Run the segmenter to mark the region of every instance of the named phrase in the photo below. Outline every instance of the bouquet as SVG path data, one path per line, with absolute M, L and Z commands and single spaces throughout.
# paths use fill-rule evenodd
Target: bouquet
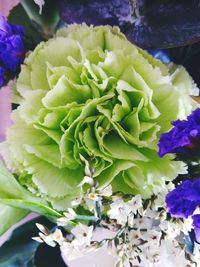
M 78 266 L 85 257 L 84 266 L 133 266 L 139 267 L 156 266 L 200 266 L 200 152 L 200 108 L 198 102 L 198 79 L 194 80 L 184 66 L 172 62 L 173 54 L 181 48 L 164 50 L 165 47 L 179 46 L 191 41 L 200 34 L 193 29 L 196 21 L 186 21 L 184 25 L 193 25 L 187 28 L 184 39 L 177 36 L 168 37 L 158 36 L 159 28 L 156 23 L 146 18 L 147 3 L 141 7 L 137 1 L 86 1 L 35 1 L 24 0 L 11 11 L 7 22 L 4 17 L 0 16 L 0 86 L 12 83 L 12 125 L 7 131 L 5 140 L 0 145 L 0 153 L 2 160 L 0 167 L 0 213 L 2 218 L 0 230 L 2 234 L 32 211 L 42 216 L 27 224 L 27 230 L 16 231 L 14 237 L 0 248 L 0 266 Z M 63 256 L 44 264 L 41 259 L 45 260 L 56 252 Z M 16 248 L 19 244 L 22 248 L 27 247 L 26 255 Z M 160 4 L 156 16 L 164 15 Z M 170 12 L 173 12 L 174 5 L 166 3 Z M 184 13 L 187 8 L 182 4 L 177 5 Z M 188 8 L 195 14 L 197 7 L 192 5 Z M 53 247 L 44 254 L 40 252 L 48 246 Z M 197 45 L 193 45 L 192 52 L 198 54 Z M 185 66 L 190 70 L 188 63 L 182 53 L 181 58 L 185 60 Z M 157 41 L 157 47 L 162 46 L 163 50 L 153 49 Z M 164 25 L 164 34 L 170 29 Z M 154 37 L 148 34 L 157 31 Z

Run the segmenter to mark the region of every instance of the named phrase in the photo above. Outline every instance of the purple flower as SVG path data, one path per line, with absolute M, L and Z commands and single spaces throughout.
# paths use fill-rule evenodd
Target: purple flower
M 196 152 L 199 150 L 200 146 L 200 108 L 198 108 L 189 116 L 188 116 L 187 120 L 178 120 L 172 123 L 174 127 L 168 132 L 161 135 L 159 143 L 159 156 L 162 157 L 166 154 L 170 153 L 175 154 L 179 154 L 183 153 L 186 154 L 190 152 L 192 150 Z
M 192 216 L 193 222 L 193 226 L 196 228 L 200 228 L 200 214 L 196 214 Z
M 6 72 L 4 68 L 0 66 L 0 87 L 2 87 L 4 83 L 5 79 L 5 74 Z
M 24 46 L 23 41 L 20 35 L 13 35 L 6 38 L 6 41 L 3 41 L 0 39 L 0 59 L 7 68 L 8 69 L 11 71 L 15 71 L 16 68 L 22 63 L 24 56 Z M 2 54 L 1 52 L 2 50 L 3 52 Z
M 195 239 L 198 242 L 200 242 L 200 214 L 197 214 L 193 215 L 194 212 L 196 208 L 200 203 L 200 178 L 199 178 L 193 182 L 189 180 L 185 181 L 176 188 L 167 194 L 166 199 L 167 209 L 170 214 L 172 217 L 181 218 L 187 218 L 192 215 L 194 229 Z
M 4 85 L 5 79 L 5 73 L 8 73 L 8 70 L 12 72 L 16 70 L 23 61 L 25 53 L 25 49 L 23 41 L 23 35 L 24 31 L 22 26 L 16 25 L 12 25 L 7 22 L 3 16 L 0 16 L 0 68 L 1 66 L 0 73 L 0 86 Z
M 185 181 L 180 185 L 172 191 L 167 194 L 166 199 L 167 209 L 170 214 L 174 217 L 181 218 L 186 218 L 192 215 L 196 208 L 199 203 L 200 205 L 200 178 L 197 179 L 197 180 L 193 182 L 188 180 Z
M 0 16 L 0 38 L 6 37 L 7 35 L 12 33 L 12 30 L 11 25 L 8 24 L 3 16 Z
M 168 212 L 170 213 L 172 217 L 181 218 L 187 218 L 192 215 L 196 207 L 196 202 L 185 199 L 184 199 L 180 196 L 176 194 L 173 194 L 173 190 L 171 196 L 169 192 L 168 196 L 166 198 L 166 203 L 168 208 Z
M 192 216 L 194 229 L 195 236 L 195 240 L 199 243 L 200 243 L 200 214 L 196 214 Z
M 5 38 L 14 34 L 23 36 L 24 31 L 23 27 L 19 25 L 12 25 L 10 24 L 6 21 L 4 16 L 0 16 L 0 38 Z

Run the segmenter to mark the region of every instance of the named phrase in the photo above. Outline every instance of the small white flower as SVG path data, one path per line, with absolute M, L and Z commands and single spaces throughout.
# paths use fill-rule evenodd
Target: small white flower
M 162 211 L 158 212 L 156 217 L 154 218 L 160 220 L 161 222 L 166 220 L 167 218 L 167 214 L 166 210 L 160 210 Z
M 51 235 L 50 233 L 50 236 L 52 239 L 54 241 L 60 245 L 61 245 L 64 240 L 63 234 L 62 234 L 61 230 L 57 228 Z
M 153 187 L 153 191 L 156 197 L 151 206 L 152 206 L 153 210 L 157 210 L 160 207 L 164 208 L 166 206 L 165 199 L 167 194 L 175 188 L 174 184 L 170 182 L 167 185 L 165 179 L 163 179 L 161 180 L 159 185 L 154 185 Z
M 93 188 L 86 194 L 84 198 L 86 205 L 90 211 L 95 211 L 96 209 L 96 202 L 99 202 L 99 205 L 102 207 L 101 203 L 102 197 L 108 197 L 112 195 L 112 187 L 110 186 L 107 187 L 101 190 Z
M 88 245 L 88 246 L 90 245 L 93 233 L 93 231 L 94 227 L 92 226 L 87 226 L 80 223 L 70 231 L 74 235 L 78 245 L 80 246 L 83 245 Z
M 157 265 L 155 266 L 161 267 L 165 266 L 170 267 L 175 267 L 173 266 L 180 267 L 192 266 L 187 260 L 185 257 L 185 253 L 184 248 L 183 250 L 175 239 L 166 239 L 161 241 L 161 244 L 159 252 L 161 259 L 161 261 L 159 265 Z
M 127 222 L 128 216 L 125 203 L 122 199 L 117 199 L 117 200 L 113 202 L 110 206 L 111 209 L 107 212 L 108 216 L 112 219 L 118 220 L 117 221 L 117 223 L 121 225 L 125 225 Z
M 57 243 L 60 245 L 62 245 L 64 238 L 61 231 L 62 230 L 56 229 L 55 232 L 51 233 L 49 231 L 46 227 L 42 225 L 37 223 L 36 225 L 37 227 L 41 232 L 39 232 L 39 236 L 37 237 L 33 237 L 32 239 L 38 242 L 43 243 L 43 242 L 52 247 L 55 247 Z
M 80 195 L 73 200 L 71 201 L 71 205 L 72 207 L 76 207 L 80 205 L 81 204 L 83 200 L 83 196 L 81 192 Z
M 41 224 L 37 223 L 36 224 L 37 227 L 43 234 L 48 235 L 50 234 L 49 229 L 45 226 Z
M 129 220 L 130 227 L 133 222 L 131 222 L 133 214 L 137 214 L 137 213 L 139 209 L 143 209 L 142 204 L 142 200 L 140 195 L 136 195 L 138 196 L 134 196 L 130 201 L 126 202 L 125 202 L 121 199 L 118 198 L 118 199 L 113 198 L 113 202 L 110 206 L 111 209 L 107 213 L 110 218 L 113 219 L 117 220 L 118 224 L 123 225 L 125 225 Z
M 188 217 L 186 220 L 185 218 L 183 222 L 181 222 L 182 226 L 181 229 L 183 233 L 187 235 L 189 231 L 190 232 L 194 227 L 193 225 L 193 221 L 192 217 Z
M 67 217 L 71 219 L 71 220 L 75 219 L 77 215 L 75 211 L 71 208 L 68 208 L 68 212 L 64 212 L 64 215 L 67 216 L 69 216 Z
M 92 200 L 94 201 L 98 201 L 99 199 L 99 198 L 98 194 L 92 192 L 88 194 L 87 197 Z
M 113 219 L 117 220 L 117 223 L 123 225 L 125 225 L 129 220 L 130 227 L 133 222 L 133 221 L 131 222 L 133 214 L 137 214 L 138 210 L 140 209 L 140 213 L 142 213 L 142 211 L 141 209 L 143 209 L 142 204 L 142 200 L 140 195 L 136 195 L 138 196 L 135 196 L 130 200 L 126 202 L 119 198 L 113 198 L 113 202 L 110 206 L 111 209 L 107 213 L 110 218 Z
M 71 261 L 80 257 L 83 255 L 83 251 L 81 251 L 79 247 L 78 247 L 74 241 L 70 242 L 65 241 L 65 243 L 64 241 L 61 247 L 61 252 L 64 257 L 65 258 L 69 261 Z
M 132 257 L 130 261 L 133 267 L 134 266 L 141 266 L 139 265 L 140 263 L 138 257 Z M 127 266 L 128 266 L 128 265 L 127 264 Z M 130 266 L 130 265 L 129 264 L 129 266 Z
M 85 198 L 85 203 L 86 205 L 88 210 L 92 212 L 93 211 L 95 211 L 96 206 L 96 202 L 93 200 L 89 198 Z
M 76 214 L 74 210 L 72 208 L 68 208 L 68 212 L 64 212 L 64 217 L 62 217 L 57 219 L 57 224 L 60 226 L 64 226 L 68 224 L 68 223 L 76 218 Z
M 152 229 L 154 221 L 150 218 L 146 217 L 143 217 L 139 218 L 135 218 L 134 217 L 132 226 L 129 225 L 130 227 L 140 229 Z
M 135 219 L 133 214 L 130 214 L 128 217 L 128 226 L 132 228 L 135 226 Z
M 110 185 L 108 186 L 103 189 L 99 190 L 97 188 L 98 193 L 100 196 L 109 197 L 112 195 L 112 186 Z
M 137 214 L 138 210 L 142 208 L 143 210 L 143 205 L 141 196 L 139 195 L 137 195 L 133 197 L 130 201 L 126 202 L 126 205 L 127 213 L 131 213 L 132 212 L 133 214 Z
M 146 250 L 142 250 L 140 254 L 141 265 L 139 266 L 143 266 L 154 267 L 161 262 L 161 259 L 159 254 L 159 250 L 153 250 L 149 248 L 145 251 Z M 168 267 L 167 265 L 163 265 L 163 266 L 167 266 Z
M 85 203 L 87 207 L 90 211 L 95 211 L 96 207 L 96 202 L 99 201 L 100 201 L 100 200 L 99 196 L 95 193 L 90 193 L 86 195 L 84 199 L 85 201 Z
M 86 177 L 92 178 L 92 174 L 90 169 L 90 165 L 88 161 L 80 154 L 80 158 L 81 160 L 85 165 L 85 167 L 84 172 Z
M 94 181 L 93 178 L 92 178 L 88 176 L 84 176 L 83 180 L 82 181 L 79 185 L 79 187 L 81 187 L 85 184 L 88 184 L 92 186 L 94 185 Z
M 42 7 L 45 3 L 45 1 L 43 0 L 34 0 L 34 2 L 38 5 L 40 9 L 39 13 L 41 14 L 42 12 Z
M 39 233 L 39 236 L 41 240 L 49 246 L 54 247 L 56 246 L 56 243 L 50 235 L 47 236 L 41 233 Z M 34 238 L 32 239 L 37 241 L 37 239 L 33 237 Z
M 143 216 L 145 216 L 154 219 L 152 218 L 156 218 L 157 214 L 157 211 L 156 210 L 152 210 L 152 209 L 149 204 L 148 206 L 144 211 Z
M 200 266 L 199 263 L 200 265 L 200 245 L 196 243 L 195 243 L 193 255 L 192 253 L 190 256 L 192 260 L 193 261 L 197 264 L 193 266 L 198 267 Z
M 141 232 L 138 228 L 137 230 L 133 230 L 129 231 L 128 236 L 130 243 L 135 246 L 138 246 L 142 243 L 143 237 Z
M 161 234 L 161 230 L 160 232 L 155 230 L 149 230 L 145 232 L 143 232 L 142 237 L 142 239 L 147 241 L 148 242 L 144 245 L 146 245 L 146 244 L 152 248 L 156 248 L 156 250 L 159 246 L 160 241 L 162 233 Z
M 167 234 L 167 238 L 168 238 L 172 239 L 178 237 L 176 236 L 180 235 L 181 231 L 180 225 L 176 222 L 168 221 L 162 221 L 159 226 L 162 231 L 166 234 Z

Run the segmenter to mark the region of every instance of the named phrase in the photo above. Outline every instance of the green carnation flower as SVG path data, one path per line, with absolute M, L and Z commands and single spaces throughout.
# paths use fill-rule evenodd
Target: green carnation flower
M 6 142 L 1 145 L 1 150 L 8 167 L 17 175 L 19 182 L 34 194 L 47 200 L 56 210 L 65 210 L 69 204 L 80 192 L 78 186 L 84 177 L 84 166 L 80 158 L 80 154 L 89 160 L 94 170 L 94 177 L 101 188 L 111 184 L 114 190 L 134 194 L 140 194 L 145 198 L 151 196 L 154 186 L 159 186 L 165 180 L 170 180 L 176 177 L 179 172 L 185 171 L 181 162 L 173 161 L 173 156 L 167 156 L 161 159 L 157 156 L 158 146 L 158 140 L 161 133 L 169 130 L 171 121 L 185 118 L 193 110 L 195 105 L 189 96 L 193 93 L 192 80 L 183 67 L 177 67 L 173 65 L 166 66 L 141 49 L 132 44 L 121 34 L 117 28 L 105 27 L 89 27 L 85 25 L 73 25 L 58 32 L 56 37 L 46 42 L 41 43 L 26 59 L 16 84 L 15 99 L 20 106 L 13 113 L 13 126 L 9 129 Z

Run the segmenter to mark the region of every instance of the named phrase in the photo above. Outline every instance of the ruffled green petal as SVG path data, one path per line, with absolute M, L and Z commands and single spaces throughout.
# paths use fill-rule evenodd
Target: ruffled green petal
M 111 158 L 115 158 L 118 159 L 136 161 L 134 160 L 148 161 L 148 158 L 143 154 L 139 152 L 136 148 L 136 147 L 129 145 L 131 144 L 124 143 L 122 139 L 117 135 L 113 132 L 109 133 L 111 134 L 105 136 L 104 141 L 104 146 L 111 156 Z
M 66 168 L 59 169 L 45 161 L 37 158 L 36 156 L 30 154 L 25 157 L 24 166 L 27 172 L 32 175 L 33 182 L 36 184 L 42 194 L 45 194 L 52 197 L 62 197 L 73 192 L 73 191 L 77 191 L 77 186 L 81 181 L 84 175 L 84 168 L 79 168 L 74 170 Z
M 99 184 L 100 189 L 103 188 L 104 188 L 110 184 L 119 173 L 132 167 L 133 165 L 134 167 L 134 163 L 129 161 L 116 160 L 109 168 L 102 172 L 99 176 L 95 177 L 95 179 Z M 121 189 L 120 189 L 116 191 L 121 191 Z

